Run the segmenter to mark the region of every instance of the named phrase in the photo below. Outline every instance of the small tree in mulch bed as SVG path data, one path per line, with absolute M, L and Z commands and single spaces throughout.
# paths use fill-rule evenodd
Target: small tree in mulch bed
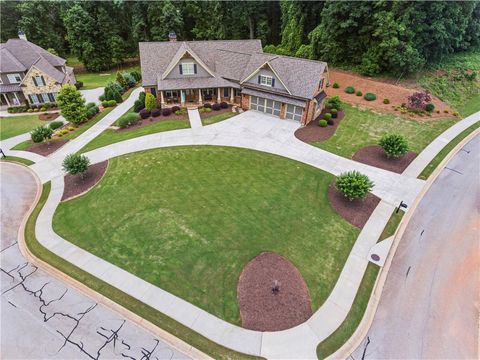
M 150 111 L 157 106 L 155 97 L 151 93 L 147 93 L 145 99 L 145 109 L 149 110 Z
M 64 171 L 68 172 L 69 174 L 74 175 L 80 174 L 83 179 L 86 172 L 90 164 L 90 160 L 84 155 L 76 154 L 70 154 L 65 157 L 62 166 Z
M 405 137 L 399 134 L 386 134 L 380 139 L 379 144 L 384 150 L 387 156 L 394 158 L 398 158 L 404 155 L 408 152 L 408 143 Z
M 364 199 L 373 188 L 374 184 L 367 176 L 357 171 L 351 171 L 349 172 L 343 173 L 336 178 L 336 189 L 344 195 L 348 200 L 352 201 L 356 199 Z
M 31 140 L 35 143 L 40 143 L 46 140 L 48 142 L 51 138 L 53 134 L 53 129 L 48 126 L 40 126 L 33 129 L 30 134 L 31 136 Z

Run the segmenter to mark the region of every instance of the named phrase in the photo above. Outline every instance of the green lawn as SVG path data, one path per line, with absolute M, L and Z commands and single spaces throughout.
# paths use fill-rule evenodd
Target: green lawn
M 113 81 L 116 79 L 116 75 L 117 71 L 127 71 L 127 72 L 140 69 L 139 66 L 129 66 L 125 67 L 122 67 L 100 72 L 99 73 L 87 72 L 76 73 L 75 76 L 77 81 L 82 81 L 84 85 L 81 90 L 93 89 L 98 87 L 102 87 L 106 86 L 109 81 Z
M 51 252 L 41 245 L 36 238 L 35 233 L 35 224 L 39 214 L 47 199 L 51 188 L 51 183 L 49 182 L 43 185 L 41 196 L 37 205 L 34 209 L 27 222 L 25 228 L 25 241 L 27 246 L 33 255 L 56 268 L 70 277 L 82 283 L 102 295 L 112 300 L 118 304 L 175 336 L 183 340 L 187 343 L 217 359 L 226 359 L 230 360 L 241 359 L 259 359 L 259 358 L 239 353 L 223 347 L 211 341 L 185 326 L 168 317 L 162 313 L 126 294 L 109 284 L 100 280 Z
M 81 154 L 103 146 L 129 139 L 141 136 L 165 131 L 169 131 L 179 129 L 189 128 L 190 124 L 188 118 L 183 120 L 170 120 L 157 122 L 147 126 L 126 131 L 119 132 L 112 129 L 108 129 L 103 132 L 80 150 Z
M 394 235 L 397 228 L 400 222 L 404 215 L 405 214 L 403 210 L 399 210 L 397 214 L 396 209 L 392 214 L 383 231 L 378 240 L 378 242 L 379 242 L 388 238 Z
M 2 140 L 16 136 L 30 131 L 37 126 L 44 125 L 49 122 L 39 120 L 38 115 L 25 115 L 23 116 L 0 117 L 0 140 Z
M 472 125 L 459 134 L 438 153 L 427 166 L 418 177 L 419 178 L 425 180 L 429 177 L 438 166 L 441 162 L 455 147 L 459 143 L 466 137 L 471 133 L 480 127 L 480 122 L 476 122 L 476 123 Z
M 99 121 L 104 118 L 107 114 L 113 110 L 113 108 L 108 108 L 103 111 L 88 121 L 80 125 L 76 130 L 69 133 L 63 136 L 59 139 L 71 140 L 81 135 Z M 20 143 L 15 146 L 12 150 L 24 150 L 31 146 L 33 143 L 30 139 Z
M 330 139 L 313 143 L 311 144 L 328 151 L 348 158 L 352 157 L 354 153 L 365 146 L 377 144 L 382 135 L 391 132 L 402 134 L 407 138 L 410 149 L 418 153 L 422 150 L 432 141 L 445 130 L 454 124 L 456 120 L 447 118 L 435 120 L 428 119 L 418 120 L 409 119 L 391 114 L 380 113 L 352 106 L 348 104 L 342 104 L 345 112 L 345 117 L 341 122 L 336 132 Z
M 4 158 L 0 158 L 0 161 L 8 161 L 21 163 L 27 166 L 34 164 L 35 162 L 32 161 L 27 159 L 13 156 L 7 156 Z
M 237 113 L 229 112 L 225 112 L 217 115 L 214 115 L 204 118 L 201 119 L 203 126 L 204 126 L 216 123 L 230 118 L 236 115 L 238 115 Z
M 297 266 L 310 290 L 313 310 L 317 309 L 327 298 L 336 282 L 359 231 L 336 214 L 329 205 L 327 191 L 332 175 L 298 162 L 273 155 L 244 149 L 204 146 L 187 146 L 152 150 L 123 156 L 111 160 L 106 174 L 98 185 L 85 195 L 60 204 L 54 216 L 54 230 L 73 243 L 182 298 L 232 323 L 240 324 L 239 310 L 236 299 L 236 286 L 243 267 L 253 258 L 264 251 L 274 251 L 284 256 Z

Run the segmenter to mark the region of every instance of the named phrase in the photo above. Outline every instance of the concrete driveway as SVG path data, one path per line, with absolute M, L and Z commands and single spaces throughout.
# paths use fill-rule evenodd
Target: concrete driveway
M 34 200 L 36 193 L 36 183 L 32 173 L 22 166 L 0 161 L 1 179 L 1 248 L 0 252 L 1 288 L 1 344 L 0 359 L 89 359 L 104 358 L 113 359 L 134 358 L 183 359 L 187 357 L 154 335 L 124 319 L 117 314 L 57 280 L 28 262 L 21 254 L 17 244 L 18 229 L 25 214 Z
M 86 101 L 86 103 L 92 102 L 96 104 L 96 105 L 100 104 L 99 96 L 103 94 L 104 92 L 104 87 L 100 87 L 98 88 L 87 90 L 80 90 L 81 95 L 82 94 Z
M 351 356 L 355 359 L 479 359 L 479 351 L 480 257 L 480 135 L 477 135 L 450 161 L 422 200 L 409 224 L 396 252 L 373 324 L 361 346 Z

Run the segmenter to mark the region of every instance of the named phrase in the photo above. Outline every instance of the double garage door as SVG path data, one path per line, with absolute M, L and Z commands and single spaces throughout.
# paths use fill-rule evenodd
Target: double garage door
M 276 101 L 260 97 L 251 96 L 250 105 L 250 109 L 259 111 L 270 114 L 276 116 L 280 116 L 281 102 Z M 285 117 L 287 119 L 298 121 L 300 122 L 302 117 L 303 109 L 302 107 L 288 104 L 286 104 L 286 108 Z

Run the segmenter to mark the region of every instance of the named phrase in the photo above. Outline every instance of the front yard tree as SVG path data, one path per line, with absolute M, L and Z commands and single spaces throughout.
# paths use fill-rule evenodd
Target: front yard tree
M 64 171 L 68 172 L 69 174 L 74 175 L 81 174 L 82 179 L 88 168 L 90 161 L 85 155 L 75 154 L 70 154 L 65 157 L 62 165 Z
M 86 115 L 85 100 L 81 94 L 74 85 L 67 84 L 62 87 L 57 97 L 57 102 L 61 110 L 61 114 L 70 122 L 77 125 L 86 119 Z
M 386 134 L 380 139 L 379 144 L 384 150 L 388 157 L 398 158 L 404 155 L 408 152 L 408 143 L 405 137 L 399 134 Z
M 367 176 L 357 171 L 351 171 L 349 172 L 343 173 L 336 178 L 336 189 L 344 195 L 347 199 L 351 201 L 357 199 L 364 199 L 373 188 L 374 184 Z
M 53 133 L 53 130 L 48 126 L 39 126 L 32 130 L 30 134 L 31 136 L 31 140 L 36 143 L 40 143 L 46 140 L 48 141 L 52 137 Z
M 156 100 L 154 96 L 150 93 L 147 93 L 145 99 L 145 108 L 150 111 L 154 108 L 156 107 Z

